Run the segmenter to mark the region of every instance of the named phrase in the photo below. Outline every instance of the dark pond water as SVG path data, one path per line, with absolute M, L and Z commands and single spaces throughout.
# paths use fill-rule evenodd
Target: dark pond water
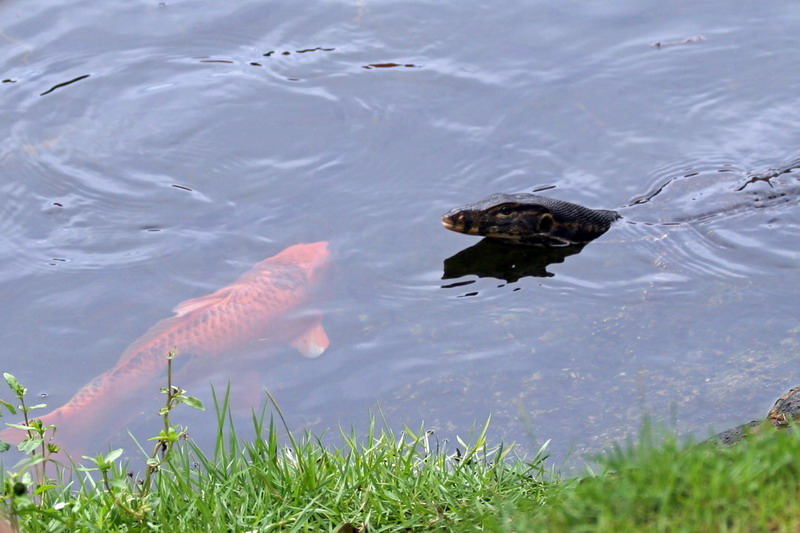
M 466 436 L 491 413 L 493 440 L 516 440 L 532 451 L 547 438 L 558 460 L 600 448 L 637 430 L 645 412 L 699 437 L 764 415 L 776 398 L 798 383 L 800 171 L 792 171 L 800 154 L 800 9 L 795 2 L 613 2 L 399 2 L 356 0 L 344 2 L 46 2 L 7 1 L 0 4 L 0 265 L 2 370 L 13 373 L 52 406 L 63 405 L 87 380 L 111 367 L 125 348 L 180 302 L 223 288 L 258 261 L 298 242 L 329 241 L 335 270 L 320 307 L 332 346 L 320 359 L 304 359 L 289 348 L 272 347 L 252 360 L 293 427 L 336 433 L 336 426 L 364 428 L 378 405 L 394 428 L 423 422 L 443 437 Z M 509 252 L 468 237 L 441 229 L 440 214 L 494 192 L 532 191 L 595 207 L 619 209 L 625 218 L 583 250 Z M 239 353 L 220 354 L 220 369 L 185 386 L 208 401 L 208 381 L 223 387 Z M 182 419 L 201 440 L 214 434 L 210 416 L 185 412 Z M 141 415 L 129 426 L 139 436 L 156 432 L 157 418 Z M 160 383 L 153 383 L 136 408 L 155 413 Z

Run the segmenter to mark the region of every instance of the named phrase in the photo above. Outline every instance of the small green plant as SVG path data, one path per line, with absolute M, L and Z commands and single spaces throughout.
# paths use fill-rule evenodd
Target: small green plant
M 153 476 L 169 458 L 176 444 L 187 435 L 185 428 L 172 424 L 170 417 L 172 411 L 182 403 L 199 410 L 205 410 L 202 402 L 197 398 L 187 395 L 187 391 L 178 387 L 173 384 L 172 362 L 178 353 L 175 347 L 167 355 L 167 386 L 160 389 L 166 397 L 165 406 L 158 411 L 163 423 L 163 428 L 158 435 L 147 439 L 156 443 L 147 460 L 144 479 L 138 484 L 132 475 L 126 478 L 118 476 L 111 477 L 117 462 L 124 449 L 115 449 L 104 455 L 99 453 L 96 457 L 82 456 L 96 466 L 93 467 L 82 467 L 77 470 L 84 472 L 99 472 L 106 492 L 120 509 L 142 522 L 150 505 L 148 499 L 151 493 Z
M 62 486 L 66 467 L 54 458 L 61 448 L 52 441 L 56 435 L 56 427 L 51 425 L 45 426 L 42 421 L 31 417 L 31 411 L 43 408 L 45 404 L 27 406 L 25 402 L 27 390 L 13 375 L 5 373 L 4 378 L 19 402 L 17 407 L 0 399 L 0 408 L 5 408 L 10 414 L 22 413 L 24 420 L 21 424 L 7 423 L 8 426 L 25 431 L 27 435 L 17 448 L 27 455 L 4 477 L 2 487 L 2 507 L 0 517 L 7 517 L 14 531 L 18 531 L 18 523 L 21 515 L 35 510 L 60 522 L 64 519 L 56 512 L 65 506 L 63 502 L 57 502 L 49 509 L 45 509 L 46 493 Z M 127 476 L 117 462 L 124 451 L 120 448 L 94 457 L 82 456 L 95 466 L 76 467 L 76 471 L 85 473 L 98 472 L 106 494 L 118 509 L 142 522 L 148 510 L 153 476 L 169 458 L 177 442 L 187 435 L 184 428 L 172 424 L 170 417 L 172 410 L 182 403 L 199 410 L 204 410 L 203 403 L 172 383 L 172 361 L 179 354 L 174 347 L 167 355 L 167 386 L 160 389 L 166 396 L 165 406 L 158 411 L 163 421 L 163 428 L 158 435 L 149 439 L 155 443 L 152 453 L 148 456 L 144 480 L 138 482 L 131 476 Z M 11 447 L 6 443 L 0 443 L 0 451 L 6 451 Z M 28 494 L 34 476 L 36 480 L 34 493 Z M 56 479 L 48 477 L 49 468 L 55 473 Z
M 157 436 L 151 437 L 148 441 L 155 441 L 155 446 L 147 462 L 146 474 L 141 489 L 142 496 L 146 496 L 150 492 L 152 476 L 167 459 L 178 441 L 187 436 L 186 429 L 178 426 L 173 426 L 170 421 L 170 412 L 183 403 L 197 410 L 204 410 L 204 406 L 199 399 L 187 395 L 185 390 L 173 385 L 172 380 L 172 361 L 178 354 L 174 347 L 168 355 L 167 387 L 162 387 L 161 392 L 166 395 L 166 405 L 158 412 L 163 421 L 163 428 Z
M 50 440 L 56 431 L 54 425 L 45 426 L 41 420 L 32 418 L 30 413 L 47 405 L 43 404 L 28 406 L 25 401 L 27 390 L 12 374 L 4 373 L 4 379 L 20 404 L 16 407 L 8 402 L 2 401 L 2 407 L 15 416 L 19 411 L 23 416 L 23 423 L 19 424 L 7 423 L 8 426 L 25 431 L 27 436 L 17 448 L 27 454 L 3 480 L 2 493 L 2 502 L 14 530 L 18 530 L 18 516 L 24 510 L 43 506 L 44 495 L 58 486 L 58 480 L 48 476 L 48 472 L 51 468 L 59 478 L 63 466 L 52 457 L 61 449 Z M 0 451 L 6 451 L 11 447 L 3 441 Z M 33 485 L 33 493 L 28 489 Z

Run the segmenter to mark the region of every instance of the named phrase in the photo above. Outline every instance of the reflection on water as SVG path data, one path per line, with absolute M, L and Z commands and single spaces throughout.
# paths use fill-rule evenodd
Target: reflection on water
M 547 271 L 547 266 L 554 263 L 562 263 L 566 257 L 579 253 L 585 245 L 575 245 L 552 247 L 516 245 L 485 238 L 475 244 L 444 260 L 444 273 L 441 279 L 453 279 L 471 275 L 496 278 L 512 283 L 526 276 L 541 277 L 550 277 L 555 274 Z M 467 282 L 447 284 L 442 288 L 451 288 L 473 283 Z

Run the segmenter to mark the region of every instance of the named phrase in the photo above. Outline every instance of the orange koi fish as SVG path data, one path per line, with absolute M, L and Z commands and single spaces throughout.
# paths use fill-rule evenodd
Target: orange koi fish
M 116 430 L 127 422 L 124 413 L 135 416 L 138 411 L 135 407 L 137 394 L 142 388 L 160 386 L 159 378 L 165 373 L 168 353 L 174 346 L 184 356 L 204 357 L 244 348 L 262 342 L 289 344 L 308 357 L 318 357 L 328 348 L 329 340 L 321 324 L 321 314 L 300 314 L 291 312 L 311 299 L 314 287 L 327 270 L 329 254 L 327 241 L 290 246 L 278 254 L 260 262 L 233 283 L 209 295 L 184 301 L 174 309 L 176 315 L 158 322 L 126 349 L 115 366 L 87 383 L 65 404 L 40 418 L 47 425 L 53 424 L 57 427 L 56 442 L 68 450 L 83 450 L 98 431 Z M 17 444 L 26 436 L 22 430 L 8 428 L 0 433 L 0 440 Z

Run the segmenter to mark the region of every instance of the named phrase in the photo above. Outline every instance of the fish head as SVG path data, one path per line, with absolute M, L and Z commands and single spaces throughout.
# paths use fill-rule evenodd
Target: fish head
M 282 263 L 294 265 L 302 269 L 306 274 L 309 279 L 319 279 L 328 268 L 330 260 L 330 253 L 327 240 L 306 244 L 297 244 L 287 248 L 272 258 L 272 262 Z

